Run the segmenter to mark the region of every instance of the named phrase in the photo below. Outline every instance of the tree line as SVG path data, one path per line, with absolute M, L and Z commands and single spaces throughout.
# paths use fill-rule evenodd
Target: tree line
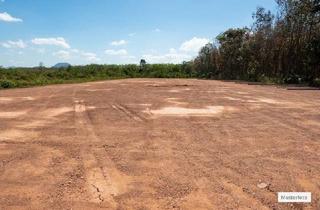
M 83 66 L 70 66 L 67 68 L 62 68 L 58 69 L 54 68 L 46 68 L 42 66 L 33 68 L 16 68 L 4 69 L 0 67 L 0 88 L 8 88 L 23 87 L 38 86 L 52 84 L 75 83 L 101 80 L 114 79 L 137 78 L 186 78 L 194 76 L 187 69 L 183 68 L 183 65 L 177 64 L 148 64 L 145 62 L 140 65 L 97 65 L 95 64 Z
M 195 72 L 198 77 L 217 79 L 225 79 L 285 83 L 307 83 L 311 85 L 320 85 L 320 0 L 276 0 L 277 6 L 276 15 L 260 6 L 253 15 L 254 22 L 251 27 L 239 28 L 233 28 L 226 31 L 217 36 L 214 42 L 208 44 L 201 49 L 198 56 L 191 62 L 184 63 L 185 66 Z

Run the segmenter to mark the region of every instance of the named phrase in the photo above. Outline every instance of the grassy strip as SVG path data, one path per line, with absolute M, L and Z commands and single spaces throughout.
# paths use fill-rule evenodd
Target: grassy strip
M 141 67 L 137 65 L 98 65 L 76 66 L 65 69 L 39 68 L 22 68 L 0 69 L 0 89 L 40 86 L 54 84 L 63 84 L 88 82 L 95 81 L 116 79 L 135 78 L 202 78 L 200 72 L 195 71 L 190 65 L 180 64 L 175 65 L 173 64 L 155 64 L 153 65 L 145 65 Z M 234 82 L 243 83 L 258 84 L 285 85 L 289 83 L 276 78 L 261 77 L 257 80 L 251 81 L 250 79 L 244 80 L 231 80 Z M 320 87 L 320 80 L 316 80 L 312 86 Z M 211 78 L 214 79 L 223 79 L 221 78 Z
M 23 87 L 40 86 L 53 84 L 77 83 L 104 80 L 113 79 L 136 78 L 189 78 L 193 76 L 191 73 L 184 69 L 182 65 L 166 64 L 156 64 L 154 65 L 146 65 L 142 67 L 135 65 L 97 65 L 77 66 L 66 68 L 68 69 L 26 68 L 0 69 L 0 88 L 14 88 Z

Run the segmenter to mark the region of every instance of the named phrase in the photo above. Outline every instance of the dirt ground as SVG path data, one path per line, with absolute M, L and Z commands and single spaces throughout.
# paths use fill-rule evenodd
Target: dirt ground
M 7 90 L 0 90 L 0 209 L 218 209 L 320 209 L 320 91 L 310 90 L 290 90 L 269 86 L 250 85 L 216 81 L 160 79 L 129 79 L 100 82 Z M 312 204 L 277 204 L 277 192 L 312 192 Z

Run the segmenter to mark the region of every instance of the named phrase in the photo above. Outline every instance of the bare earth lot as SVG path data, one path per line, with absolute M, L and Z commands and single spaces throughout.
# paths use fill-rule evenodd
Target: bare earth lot
M 227 82 L 192 80 L 134 79 L 67 85 L 60 85 L 23 89 L 0 91 L 0 209 L 166 209 L 320 209 L 320 91 L 296 90 L 289 90 L 268 86 L 252 86 Z M 313 204 L 305 205 L 277 204 L 277 194 L 279 192 L 312 192 Z

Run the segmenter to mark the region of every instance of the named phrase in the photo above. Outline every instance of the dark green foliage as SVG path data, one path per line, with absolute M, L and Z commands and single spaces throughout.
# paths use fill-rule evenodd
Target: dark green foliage
M 320 87 L 320 78 L 316 78 L 313 82 L 312 85 L 316 87 Z
M 257 8 L 257 10 L 253 15 L 254 23 L 250 29 L 246 28 L 230 29 L 218 36 L 215 43 L 203 47 L 198 56 L 194 61 L 194 67 L 199 77 L 219 79 L 230 79 L 256 81 L 272 81 L 282 83 L 303 83 L 312 85 L 316 85 L 320 74 L 320 19 L 319 0 L 277 0 L 278 8 L 277 15 L 273 15 L 270 11 L 267 11 L 263 8 Z
M 24 87 L 44 85 L 50 84 L 71 83 L 93 81 L 111 79 L 138 78 L 146 77 L 147 78 L 187 78 L 193 76 L 189 69 L 183 65 L 169 64 L 144 64 L 142 72 L 139 65 L 98 65 L 76 66 L 61 69 L 45 68 L 40 69 L 38 68 L 22 68 L 0 69 L 0 88 L 5 88 Z
M 11 82 L 13 81 L 7 80 L 0 80 L 0 89 L 3 88 L 12 88 L 16 86 L 15 83 Z

